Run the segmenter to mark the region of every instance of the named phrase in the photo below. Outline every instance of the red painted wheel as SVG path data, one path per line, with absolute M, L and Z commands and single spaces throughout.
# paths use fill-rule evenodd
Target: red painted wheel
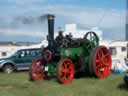
M 44 56 L 44 60 L 48 61 L 47 62 L 51 60 L 52 58 L 52 52 L 48 49 L 44 51 L 43 56 Z
M 90 57 L 90 61 L 89 65 L 90 69 L 89 67 L 91 73 L 92 73 L 98 77 L 99 78 L 106 78 L 108 75 L 109 77 L 109 75 L 111 71 L 112 60 L 111 59 L 111 55 L 108 49 L 104 46 L 99 46 L 95 48 L 94 49 L 91 54 Z
M 61 84 L 62 83 L 64 84 L 71 83 L 74 77 L 74 73 L 75 73 L 74 69 L 74 65 L 72 61 L 69 59 L 64 59 L 60 60 L 60 62 L 58 63 L 57 70 L 57 77 Z
M 44 80 L 46 78 L 47 74 L 46 72 L 42 72 L 41 69 L 44 68 L 44 62 L 40 59 L 35 59 L 32 63 L 30 69 L 30 79 L 35 81 L 38 80 Z

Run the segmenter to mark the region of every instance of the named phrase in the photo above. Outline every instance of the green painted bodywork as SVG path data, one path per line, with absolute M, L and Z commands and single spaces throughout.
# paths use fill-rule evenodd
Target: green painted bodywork
M 62 48 L 61 51 L 61 58 L 69 58 L 74 61 L 77 60 L 78 57 L 82 55 L 83 51 L 84 50 L 80 47 L 81 48 Z
M 56 74 L 56 63 L 54 62 L 49 62 L 51 63 L 46 63 L 46 64 L 48 68 L 47 76 L 55 76 Z M 45 69 L 43 65 L 41 68 L 42 73 L 43 72 L 45 72 Z
M 84 47 L 80 47 L 80 48 L 62 48 L 62 50 L 61 50 L 61 58 L 68 58 L 71 59 L 72 61 L 74 61 L 74 62 L 78 62 L 80 58 L 81 57 L 84 56 L 84 62 L 85 62 L 85 64 L 88 64 L 89 61 L 89 56 L 90 56 L 90 54 L 88 54 L 87 50 L 86 51 Z M 90 53 L 90 52 L 89 53 Z

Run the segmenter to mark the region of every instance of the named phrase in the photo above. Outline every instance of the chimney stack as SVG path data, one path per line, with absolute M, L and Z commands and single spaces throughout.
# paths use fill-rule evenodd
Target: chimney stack
M 53 46 L 54 40 L 54 20 L 55 16 L 51 14 L 49 14 L 47 15 L 48 23 L 48 33 L 47 40 L 48 38 L 49 47 L 53 47 L 54 45 Z

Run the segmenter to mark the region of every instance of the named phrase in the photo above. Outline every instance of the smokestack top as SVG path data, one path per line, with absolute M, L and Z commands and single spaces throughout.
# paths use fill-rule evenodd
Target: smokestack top
M 48 14 L 47 16 L 48 20 L 52 20 L 56 17 L 52 14 Z

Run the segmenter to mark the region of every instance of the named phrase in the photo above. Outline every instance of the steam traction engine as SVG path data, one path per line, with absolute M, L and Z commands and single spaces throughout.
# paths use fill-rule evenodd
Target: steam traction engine
M 57 78 L 60 83 L 65 83 L 63 84 L 69 83 L 72 81 L 76 73 L 83 73 L 88 74 L 92 76 L 95 76 L 99 78 L 105 78 L 110 74 L 111 68 L 111 56 L 109 50 L 104 46 L 99 46 L 99 39 L 95 32 L 89 32 L 82 37 L 84 38 L 73 38 L 71 34 L 64 36 L 62 31 L 60 31 L 58 35 L 54 40 L 54 15 L 47 15 L 48 21 L 48 34 L 47 38 L 48 42 L 48 46 L 45 48 L 44 49 L 42 53 L 42 58 L 40 58 L 33 60 L 33 61 L 30 68 L 30 79 L 33 80 L 43 80 L 48 77 L 51 76 L 57 76 Z

